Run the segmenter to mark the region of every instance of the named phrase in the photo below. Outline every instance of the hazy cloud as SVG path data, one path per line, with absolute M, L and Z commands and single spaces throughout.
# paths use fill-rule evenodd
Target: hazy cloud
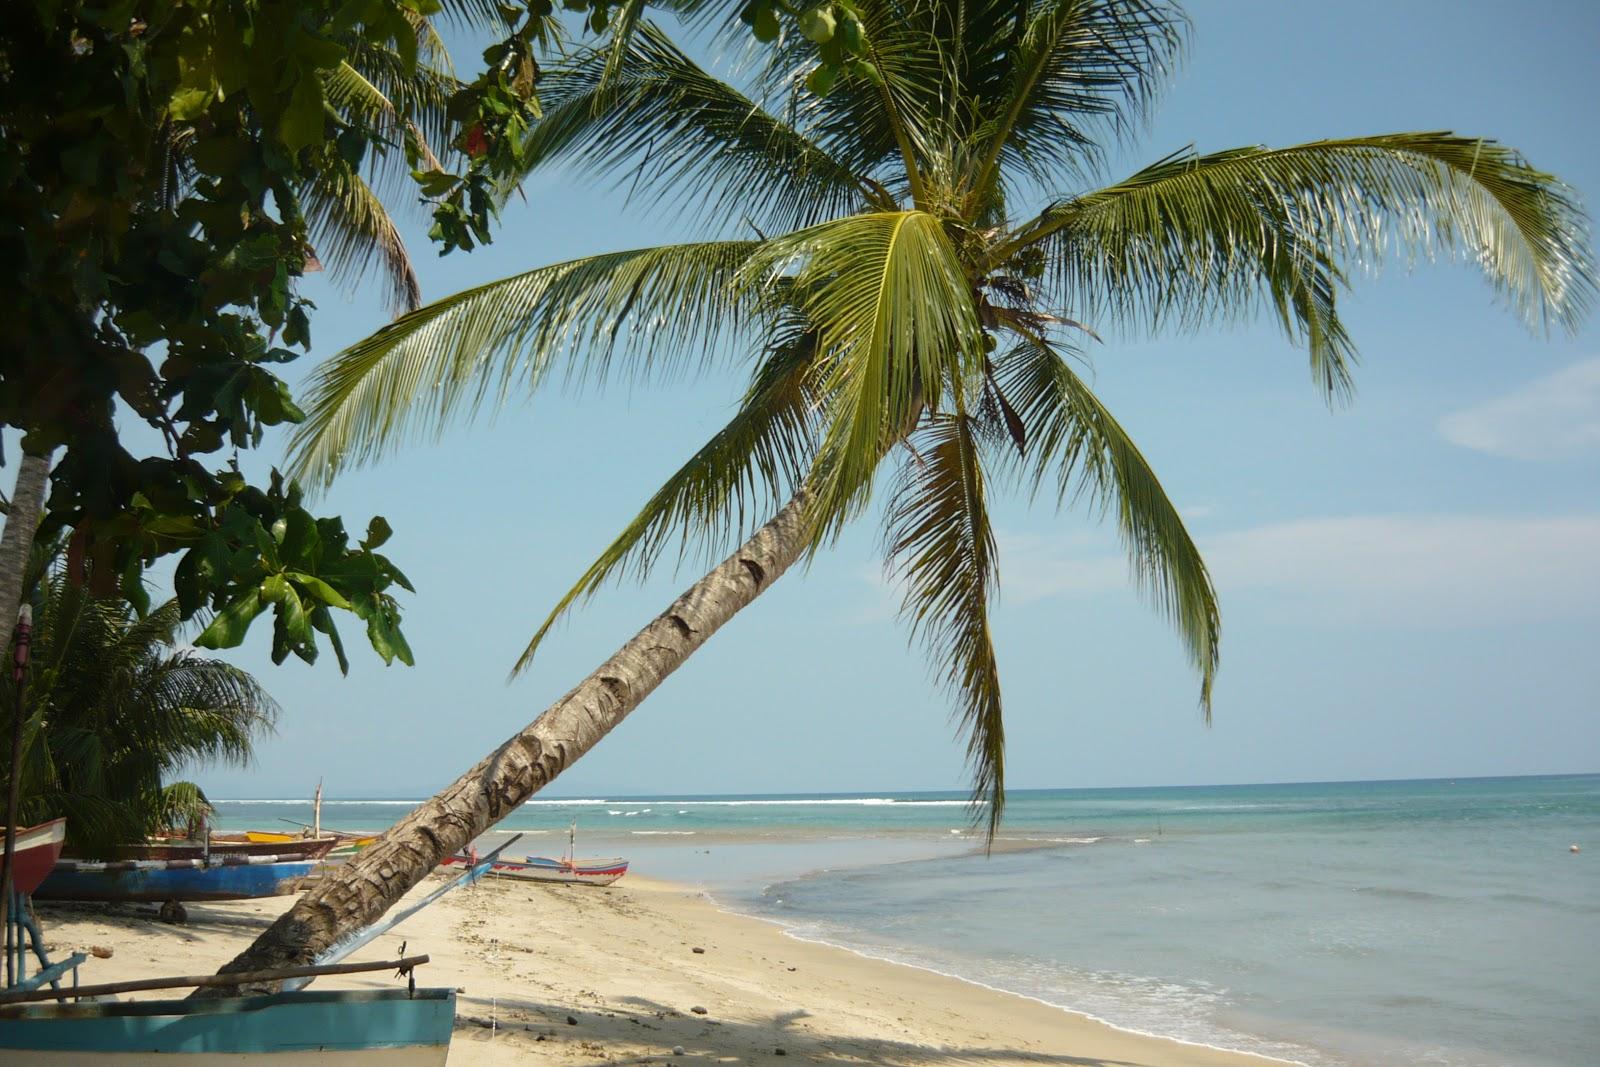
M 1560 460 L 1600 454 L 1600 358 L 1591 358 L 1536 379 L 1496 399 L 1444 416 L 1437 425 L 1441 435 L 1454 444 L 1494 455 L 1527 460 Z
M 1302 606 L 1313 605 L 1329 621 L 1467 626 L 1596 616 L 1600 611 L 1600 516 L 1528 518 L 1447 515 L 1443 516 L 1364 516 L 1303 520 L 1237 531 L 1202 544 L 1219 585 L 1225 590 L 1264 589 L 1287 593 Z
M 1073 531 L 1062 536 L 1020 535 L 1001 532 L 996 535 L 1000 567 L 1002 596 L 1006 604 L 1026 604 L 1058 595 L 1088 593 L 1127 587 L 1129 583 L 1129 568 L 1125 557 L 1119 554 L 1114 536 L 1101 528 L 1088 531 Z
M 1428 516 L 1353 516 L 1297 520 L 1238 530 L 1200 539 L 1200 545 L 1221 593 L 1267 595 L 1305 621 L 1377 625 L 1474 626 L 1600 616 L 1600 515 L 1542 518 L 1436 515 Z M 1048 538 L 1034 536 L 1001 538 L 1001 560 L 1005 603 L 1023 604 L 1054 596 L 1085 595 L 1128 586 L 1128 565 L 1109 537 Z

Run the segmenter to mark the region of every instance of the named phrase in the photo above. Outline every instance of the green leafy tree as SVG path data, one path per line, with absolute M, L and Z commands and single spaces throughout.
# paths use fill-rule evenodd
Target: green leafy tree
M 430 19 L 438 0 L 303 0 L 179 0 L 102 4 L 68 2 L 0 4 L 0 271 L 0 424 L 22 432 L 17 504 L 24 515 L 43 505 L 45 533 L 69 532 L 68 574 L 102 596 L 119 594 L 145 610 L 143 572 L 158 557 L 181 554 L 180 611 L 218 610 L 222 626 L 197 639 L 210 646 L 235 643 L 256 614 L 274 614 L 274 656 L 315 657 L 319 630 L 333 639 L 333 612 L 354 610 L 385 657 L 401 653 L 398 605 L 388 589 L 405 579 L 385 558 L 324 528 L 316 549 L 291 560 L 281 551 L 289 530 L 319 525 L 291 488 L 249 486 L 226 455 L 258 444 L 265 430 L 303 417 L 275 368 L 310 349 L 310 307 L 295 282 L 321 260 L 351 279 L 376 258 L 389 274 L 392 303 L 403 310 L 419 298 L 409 258 L 377 194 L 400 187 L 428 194 L 437 238 L 445 250 L 488 240 L 493 188 L 518 170 L 522 138 L 537 109 L 533 50 L 551 31 L 547 18 L 482 0 L 451 0 L 446 16 L 497 31 L 476 79 L 457 82 Z M 10 523 L 0 550 L 0 647 L 10 635 L 32 523 Z M 145 423 L 165 444 L 155 455 L 137 455 L 125 445 L 117 419 Z
M 764 525 L 571 692 L 294 907 L 225 971 L 306 961 L 346 930 L 375 919 L 438 862 L 519 805 L 604 736 L 716 630 L 800 559 L 825 547 L 887 487 L 882 511 L 888 568 L 904 591 L 903 616 L 953 700 L 967 740 L 977 799 L 992 834 L 1004 805 L 1003 706 L 988 613 L 999 579 L 988 503 L 996 490 L 1035 494 L 1111 516 L 1127 547 L 1136 582 L 1173 622 L 1196 666 L 1205 714 L 1218 661 L 1219 611 L 1204 561 L 1147 461 L 1074 366 L 1074 351 L 1103 327 L 1182 330 L 1265 312 L 1308 354 L 1312 381 L 1332 403 L 1348 396 L 1355 350 L 1337 311 L 1347 277 L 1392 255 L 1468 257 L 1528 322 L 1575 325 L 1594 295 L 1586 219 L 1567 188 L 1495 141 L 1446 133 L 1404 133 L 1170 156 L 1105 188 L 1082 188 L 1106 141 L 1138 125 L 1176 59 L 1186 26 L 1174 5 L 1140 0 L 1035 0 L 1025 3 L 854 2 L 849 40 L 816 23 L 774 38 L 765 64 L 739 89 L 705 71 L 648 23 L 585 51 L 546 75 L 527 161 L 603 177 L 626 165 L 652 200 L 673 199 L 710 220 L 749 219 L 754 237 L 612 252 L 543 267 L 451 296 L 401 318 L 318 368 L 294 466 L 319 481 L 556 377 L 642 380 L 685 367 L 742 366 L 750 382 L 734 418 L 668 480 L 550 614 L 517 665 L 525 666 L 553 621 L 613 578 L 654 568 L 665 549 L 690 540 L 725 545 Z
M 213 763 L 248 764 L 254 741 L 270 731 L 279 709 L 248 672 L 180 646 L 181 612 L 175 599 L 157 606 L 142 618 L 121 598 L 100 599 L 70 581 L 59 563 L 38 583 L 34 597 L 35 623 L 21 754 L 21 825 L 66 816 L 69 846 L 79 854 L 103 857 L 158 830 L 196 825 L 210 810 L 204 795 L 193 783 L 173 780 L 175 775 Z M 15 727 L 16 694 L 8 671 L 0 688 L 0 728 L 8 738 Z M 9 768 L 0 769 L 9 786 Z

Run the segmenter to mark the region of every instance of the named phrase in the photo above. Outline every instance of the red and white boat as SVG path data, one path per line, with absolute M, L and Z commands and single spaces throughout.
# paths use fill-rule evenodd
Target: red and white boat
M 574 857 L 576 827 L 575 822 L 569 832 L 569 851 L 562 859 L 527 855 L 523 860 L 495 859 L 491 871 L 496 875 L 535 881 L 608 886 L 627 873 L 628 861 L 619 857 L 578 859 Z M 455 854 L 442 861 L 445 866 L 474 866 L 478 863 L 475 850 L 470 855 Z
M 66 821 L 63 817 L 30 827 L 19 828 L 16 835 L 13 874 L 13 883 L 17 892 L 32 894 L 50 873 L 60 856 L 64 842 Z
M 620 858 L 601 858 L 575 859 L 528 856 L 521 860 L 499 859 L 493 863 L 491 870 L 494 875 L 537 881 L 605 886 L 615 882 L 627 872 L 628 860 Z M 445 866 L 470 866 L 472 862 L 470 856 L 457 855 L 446 858 Z

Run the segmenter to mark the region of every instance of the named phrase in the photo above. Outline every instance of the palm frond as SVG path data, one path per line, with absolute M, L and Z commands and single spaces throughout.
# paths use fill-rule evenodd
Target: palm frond
M 609 89 L 620 76 L 629 58 L 630 51 L 636 34 L 650 25 L 642 19 L 647 0 L 622 0 L 615 11 L 611 14 L 608 29 L 608 39 L 605 49 L 605 62 L 601 80 L 601 89 Z
M 897 3 L 892 0 L 859 0 L 854 6 L 865 29 L 866 57 L 877 73 L 873 78 L 859 74 L 842 77 L 825 96 L 804 89 L 804 81 L 817 64 L 817 46 L 796 33 L 765 49 L 766 66 L 756 79 L 761 95 L 787 95 L 797 125 L 815 143 L 854 174 L 878 183 L 897 195 L 908 194 L 921 207 L 926 195 L 922 173 L 951 139 L 948 116 L 949 88 L 944 44 L 928 29 L 937 5 Z
M 616 46 L 588 50 L 570 63 L 552 69 L 540 87 L 546 116 L 530 132 L 526 151 L 530 168 L 557 162 L 575 163 L 582 173 L 626 182 L 635 194 L 674 194 L 700 211 L 726 216 L 728 203 L 745 205 L 752 220 L 790 228 L 854 209 L 871 194 L 851 172 L 795 129 L 695 64 L 650 23 L 640 23 L 619 56 Z
M 989 605 L 998 583 L 995 546 L 988 515 L 978 442 L 971 419 L 963 413 L 929 416 L 907 440 L 912 456 L 903 463 L 884 521 L 889 575 L 905 588 L 900 617 L 908 623 L 913 637 L 925 646 L 942 681 L 955 698 L 973 780 L 974 811 L 986 802 L 986 833 L 992 841 L 1004 808 L 1004 732 L 1000 684 L 989 621 Z
M 676 538 L 685 549 L 693 539 L 711 546 L 743 533 L 754 522 L 759 522 L 801 483 L 813 443 L 806 382 L 815 355 L 809 338 L 801 334 L 776 347 L 761 365 L 735 416 L 661 487 L 633 520 L 554 607 L 513 667 L 514 676 L 527 668 L 550 630 L 574 605 L 594 595 L 608 581 L 631 569 L 642 578 L 652 570 L 665 547 Z
M 923 409 L 937 410 L 944 390 L 983 349 L 969 282 L 943 229 L 935 217 L 914 211 L 859 215 L 816 226 L 767 242 L 745 267 L 750 279 L 782 277 L 792 282 L 792 300 L 815 332 L 820 367 L 817 389 L 824 402 L 826 424 L 813 473 L 817 514 L 817 545 L 830 538 L 865 505 L 875 473 L 888 449 L 912 428 Z
M 1188 20 L 1177 4 L 1156 0 L 1050 0 L 1019 13 L 1020 31 L 997 35 L 1007 45 L 1002 76 L 964 78 L 964 88 L 975 97 L 974 110 L 979 122 L 974 139 L 982 148 L 973 184 L 974 193 L 982 198 L 1002 167 L 1014 168 L 1047 185 L 1064 174 L 1083 173 L 1101 160 L 1103 131 L 1122 139 L 1147 115 L 1158 91 L 1171 76 L 1185 44 Z
M 1197 324 L 1250 311 L 1263 297 L 1294 302 L 1294 285 L 1284 290 L 1281 280 L 1299 278 L 1302 299 L 1323 288 L 1329 295 L 1340 278 L 1357 269 L 1375 269 L 1393 252 L 1414 259 L 1459 251 L 1475 261 L 1502 296 L 1533 325 L 1553 320 L 1573 328 L 1594 301 L 1595 283 L 1587 220 L 1573 191 L 1500 144 L 1439 132 L 1317 142 L 1284 149 L 1246 148 L 1204 156 L 1186 153 L 1170 157 L 1113 187 L 1052 205 L 996 250 L 996 263 L 1036 243 L 1048 249 L 1055 292 L 1075 313 L 1127 322 Z
M 489 400 L 502 404 L 514 389 L 534 390 L 563 362 L 572 380 L 605 379 L 615 355 L 638 355 L 628 368 L 637 376 L 673 370 L 695 350 L 706 360 L 716 353 L 719 336 L 743 323 L 737 312 L 749 310 L 755 295 L 735 283 L 758 242 L 711 242 L 619 252 L 555 264 L 467 290 L 407 314 L 319 366 L 306 391 L 308 416 L 290 442 L 291 475 L 311 485 L 325 485 L 344 467 L 373 461 L 404 439 L 441 430 L 455 418 L 475 416 Z
M 193 833 L 215 816 L 215 808 L 198 784 L 188 781 L 179 781 L 163 786 L 146 801 L 162 829 L 176 830 L 188 834 Z
M 375 260 L 381 265 L 388 287 L 388 302 L 391 313 L 398 314 L 416 309 L 421 303 L 421 287 L 402 237 L 382 202 L 364 180 L 343 158 L 335 157 L 321 166 L 317 179 L 307 183 L 300 192 L 310 238 L 322 261 L 347 289 L 353 289 L 367 269 Z
M 1082 497 L 1100 511 L 1114 511 L 1136 586 L 1174 623 L 1200 676 L 1200 704 L 1209 723 L 1212 687 L 1219 660 L 1220 618 L 1215 591 L 1204 562 L 1180 516 L 1136 445 L 1086 384 L 1052 348 L 1042 343 L 1021 342 L 995 362 L 994 379 L 1028 430 L 1026 450 L 1021 455 L 1007 442 L 998 450 L 997 463 L 1037 491 L 1052 486 L 1059 506 Z
M 73 845 L 101 855 L 160 827 L 171 810 L 165 802 L 183 791 L 162 789 L 172 771 L 213 761 L 247 762 L 255 739 L 271 729 L 279 709 L 254 678 L 234 666 L 175 649 L 171 641 L 181 613 L 175 600 L 160 604 L 141 618 L 122 601 L 95 599 L 69 581 L 59 566 L 37 587 L 34 668 L 24 729 L 22 780 L 30 819 L 68 816 Z M 0 680 L 0 728 L 9 735 L 17 705 L 8 674 Z
M 452 166 L 460 160 L 451 143 L 455 125 L 448 113 L 449 101 L 460 85 L 445 61 L 408 63 L 393 50 L 358 37 L 346 42 L 348 59 L 328 72 L 324 79 L 329 101 L 342 116 L 377 131 L 389 143 L 386 150 L 374 153 L 365 163 L 374 182 L 387 195 L 414 194 L 402 140 L 411 137 L 429 164 Z

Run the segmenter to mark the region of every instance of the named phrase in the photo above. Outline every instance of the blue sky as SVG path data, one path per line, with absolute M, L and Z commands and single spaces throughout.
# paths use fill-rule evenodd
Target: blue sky
M 1004 589 L 995 624 L 1005 684 L 1012 787 L 1098 786 L 1568 772 L 1600 768 L 1600 332 L 1591 318 L 1576 335 L 1532 336 L 1467 266 L 1397 266 L 1357 283 L 1344 314 L 1363 354 L 1356 404 L 1331 413 L 1311 386 L 1304 357 L 1264 323 L 1184 337 L 1108 337 L 1090 350 L 1096 388 L 1140 442 L 1209 558 L 1222 595 L 1225 639 L 1213 727 L 1201 725 L 1195 680 L 1169 627 L 1137 598 L 1112 535 L 1089 515 L 1007 500 L 996 508 Z M 356 525 L 381 512 L 397 530 L 388 550 L 419 587 L 404 607 L 418 666 L 386 668 L 362 647 L 347 679 L 332 664 L 270 666 L 264 626 L 233 659 L 262 676 L 285 710 L 251 770 L 207 770 L 198 776 L 214 797 L 307 795 L 321 776 L 331 796 L 414 796 L 442 786 L 578 681 L 695 576 L 692 570 L 606 591 L 551 639 L 530 673 L 508 686 L 505 673 L 546 610 L 661 480 L 729 415 L 737 383 L 729 376 L 604 393 L 551 393 L 339 481 L 323 505 Z M 1593 130 L 1600 9 L 1586 2 L 1297 4 L 1195 0 L 1193 49 L 1147 136 L 1112 164 L 1113 177 L 1192 142 L 1203 150 L 1403 130 L 1448 129 L 1507 141 L 1600 206 L 1600 142 Z M 966 772 L 945 703 L 896 623 L 869 521 L 806 571 L 796 570 L 736 620 L 550 791 L 551 795 L 963 788 Z M 415 226 L 410 240 L 429 299 L 545 262 L 703 234 L 619 193 L 552 174 L 533 182 L 489 249 L 437 259 Z M 318 358 L 382 324 L 377 294 L 340 295 L 313 283 Z

